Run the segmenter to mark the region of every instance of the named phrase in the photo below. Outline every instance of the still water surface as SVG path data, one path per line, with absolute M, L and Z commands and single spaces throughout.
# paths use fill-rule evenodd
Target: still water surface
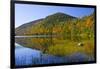
M 42 49 L 45 48 L 42 46 L 44 46 L 51 43 L 51 38 L 41 38 L 27 37 L 16 37 L 15 42 L 16 40 L 15 47 L 15 60 L 16 66 L 30 65 L 41 64 L 49 64 L 62 63 L 66 63 L 77 62 L 81 62 L 88 61 L 85 59 L 89 59 L 90 61 L 93 60 L 93 59 L 86 55 L 82 53 L 75 53 L 69 56 L 65 56 L 61 57 L 55 56 L 51 54 L 47 54 L 43 53 Z M 34 48 L 31 48 L 32 45 Z M 37 46 L 39 47 L 36 47 Z

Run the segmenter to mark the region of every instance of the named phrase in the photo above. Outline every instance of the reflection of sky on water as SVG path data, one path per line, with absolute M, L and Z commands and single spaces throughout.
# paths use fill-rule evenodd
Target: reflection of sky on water
M 32 58 L 32 57 L 37 58 L 39 58 L 41 53 L 40 51 L 35 50 L 28 48 L 22 47 L 22 46 L 18 44 L 14 44 L 16 45 L 15 56 L 16 61 L 16 65 L 25 64 L 25 65 L 28 64 L 32 64 L 32 60 L 31 62 Z M 26 60 L 28 61 L 25 61 Z
M 16 66 L 21 65 L 25 65 L 40 64 L 46 64 L 61 63 L 66 63 L 77 62 L 92 61 L 93 59 L 93 57 L 90 57 L 86 55 L 81 53 L 77 53 L 70 56 L 59 57 L 51 55 L 45 54 L 44 54 L 40 51 L 37 50 L 24 47 L 16 43 L 15 46 L 16 44 L 15 54 Z

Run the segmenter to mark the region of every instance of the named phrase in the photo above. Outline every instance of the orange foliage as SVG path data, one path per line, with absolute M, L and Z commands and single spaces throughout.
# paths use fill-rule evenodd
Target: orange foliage
M 93 18 L 88 18 L 86 22 L 86 27 L 90 28 L 93 24 L 92 19 Z

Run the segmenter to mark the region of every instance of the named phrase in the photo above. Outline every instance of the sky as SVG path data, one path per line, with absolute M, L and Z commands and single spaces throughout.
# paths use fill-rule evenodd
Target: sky
M 43 5 L 39 5 L 25 4 L 15 4 L 15 27 L 17 27 L 21 25 L 29 22 L 32 21 L 39 19 L 44 18 L 49 15 L 59 12 L 71 15 L 71 16 L 80 17 L 87 16 L 93 13 L 94 12 L 94 8 L 90 8 L 76 7 L 71 7 L 57 6 L 49 6 L 45 5 L 47 6 Z

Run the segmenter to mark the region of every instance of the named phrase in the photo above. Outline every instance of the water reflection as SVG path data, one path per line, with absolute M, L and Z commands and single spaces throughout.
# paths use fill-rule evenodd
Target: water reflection
M 71 48 L 66 45 L 72 45 L 72 42 L 70 42 L 70 44 L 68 44 L 69 42 L 66 39 L 58 38 L 44 37 L 46 38 L 42 37 L 15 37 L 15 43 L 16 41 L 15 46 L 16 46 L 15 49 L 15 58 L 16 66 L 30 65 L 41 64 L 49 64 L 60 63 L 64 63 L 79 62 L 92 61 L 94 60 L 93 56 L 90 56 L 84 53 L 79 52 L 75 52 L 75 51 L 69 54 L 66 52 L 71 52 Z M 77 47 L 72 46 L 74 48 L 72 49 L 76 49 Z M 81 48 L 83 47 L 79 47 L 79 50 L 83 49 Z M 73 42 L 74 46 L 76 43 L 77 42 Z M 51 54 L 48 52 L 46 51 L 49 51 L 53 54 Z M 56 54 L 60 54 L 60 56 L 58 55 L 54 55 Z M 55 51 L 56 49 L 57 47 L 57 51 Z
M 40 58 L 41 54 L 41 51 L 29 48 L 25 47 L 22 46 L 16 43 L 15 46 L 16 44 L 15 55 L 16 63 L 17 67 L 19 65 L 28 65 L 32 64 L 33 57 L 34 58 Z
M 15 42 L 25 47 L 26 47 L 39 50 L 44 51 L 46 51 L 44 50 L 48 48 L 47 47 L 52 45 L 53 43 L 53 42 L 52 38 L 46 37 L 45 38 L 43 37 L 40 38 L 36 37 L 32 36 L 34 37 L 16 37 Z

